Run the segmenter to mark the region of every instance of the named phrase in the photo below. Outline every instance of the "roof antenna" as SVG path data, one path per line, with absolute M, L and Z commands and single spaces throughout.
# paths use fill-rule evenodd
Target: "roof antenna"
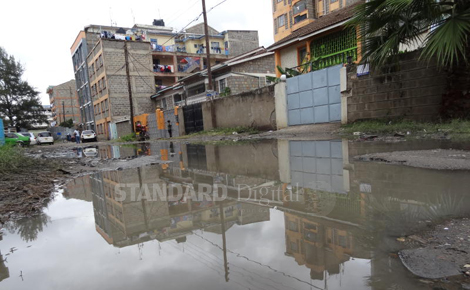
M 110 26 L 117 26 L 117 23 L 113 21 L 112 7 L 109 7 L 110 19 Z

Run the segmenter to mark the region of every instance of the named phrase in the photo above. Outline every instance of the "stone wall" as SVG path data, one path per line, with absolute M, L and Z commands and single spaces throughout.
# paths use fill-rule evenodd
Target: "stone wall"
M 275 119 L 275 111 L 274 86 L 269 86 L 263 88 L 227 97 L 217 99 L 212 102 L 206 102 L 202 104 L 204 126 L 204 130 L 210 130 L 214 128 L 214 123 L 217 128 L 225 128 L 241 126 L 252 127 L 264 130 L 276 130 Z
M 229 52 L 231 57 L 234 57 L 255 49 L 259 47 L 258 31 L 254 31 L 232 30 L 227 31 L 227 35 L 226 39 L 228 40 L 229 44 Z
M 155 83 L 152 71 L 152 60 L 149 43 L 141 42 L 127 42 L 129 54 L 129 66 L 134 109 L 134 115 L 138 115 L 146 113 L 151 113 L 154 109 L 150 97 L 155 91 Z M 121 41 L 103 40 L 104 60 L 107 78 L 111 112 L 111 117 L 116 120 L 129 116 L 129 97 L 126 73 L 125 68 L 121 69 L 125 63 L 124 58 L 124 51 L 123 47 L 125 42 Z
M 421 121 L 427 121 L 434 120 L 438 116 L 442 101 L 442 97 L 446 88 L 446 72 L 438 70 L 434 64 L 429 64 L 417 61 L 419 54 L 418 52 L 404 54 L 401 59 L 397 72 L 386 74 L 379 71 L 371 71 L 370 75 L 357 77 L 356 70 L 348 73 L 348 90 L 343 93 L 343 98 L 347 98 L 347 122 L 350 123 L 358 120 L 369 119 L 381 119 L 402 118 Z

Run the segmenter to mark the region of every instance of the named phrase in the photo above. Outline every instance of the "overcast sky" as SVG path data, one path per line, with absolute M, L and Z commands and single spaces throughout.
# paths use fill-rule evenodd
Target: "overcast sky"
M 5 0 L 1 2 L 3 14 L 0 18 L 0 46 L 4 47 L 8 53 L 15 56 L 24 66 L 26 70 L 24 76 L 27 81 L 39 91 L 43 104 L 49 104 L 48 96 L 45 92 L 48 85 L 57 85 L 74 78 L 71 57 L 70 48 L 79 31 L 89 24 L 98 24 L 109 25 L 112 19 L 118 26 L 129 27 L 135 23 L 144 24 L 152 24 L 153 19 L 162 18 L 167 26 L 180 29 L 197 17 L 202 10 L 201 0 L 158 0 L 150 1 L 134 0 L 130 1 L 114 0 L 83 0 L 74 2 L 53 0 L 38 1 L 34 0 L 21 1 Z M 228 30 L 259 30 L 260 44 L 266 47 L 273 43 L 272 19 L 272 9 L 270 0 L 228 0 L 208 13 L 208 24 L 219 31 Z M 223 0 L 206 0 L 207 10 Z M 193 24 L 202 22 L 202 18 Z

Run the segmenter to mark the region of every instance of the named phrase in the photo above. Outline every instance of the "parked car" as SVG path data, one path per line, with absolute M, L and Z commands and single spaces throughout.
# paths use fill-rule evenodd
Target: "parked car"
M 51 132 L 49 132 L 45 131 L 45 132 L 38 133 L 37 139 L 37 143 L 38 145 L 47 144 L 54 144 L 54 140 Z
M 28 146 L 30 143 L 30 138 L 28 137 L 26 137 L 18 133 L 6 133 L 5 136 L 5 144 L 15 145 L 20 146 Z
M 81 140 L 82 142 L 91 141 L 97 141 L 97 137 L 95 132 L 92 130 L 84 130 L 81 135 Z
M 37 143 L 37 142 L 36 138 L 34 134 L 30 132 L 21 132 L 18 134 L 20 134 L 26 137 L 30 138 L 30 145 L 36 145 Z

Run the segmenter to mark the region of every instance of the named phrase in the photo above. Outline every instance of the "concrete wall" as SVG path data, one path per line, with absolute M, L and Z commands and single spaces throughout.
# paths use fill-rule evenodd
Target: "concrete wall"
M 58 127 L 52 127 L 47 130 L 52 133 L 54 140 L 65 140 L 67 135 L 67 133 L 69 133 L 73 136 L 74 129 L 72 128 L 61 127 L 57 126 Z
M 132 133 L 131 128 L 130 121 L 128 120 L 129 121 L 125 121 L 117 123 L 116 122 L 116 126 L 118 138 L 121 137 L 128 135 Z
M 294 67 L 298 65 L 298 60 L 297 55 L 298 57 L 297 47 L 294 45 L 289 46 L 289 47 L 282 49 L 280 53 L 281 57 L 281 67 L 284 68 L 290 68 Z
M 218 128 L 225 128 L 241 126 L 252 127 L 264 130 L 275 130 L 275 111 L 274 86 L 269 86 L 263 88 L 240 94 L 214 100 L 213 102 L 206 102 L 202 104 L 204 126 L 204 130 L 210 130 L 214 128 L 214 122 Z M 213 108 L 213 113 L 210 112 Z
M 248 144 L 240 145 L 217 146 L 213 145 L 205 145 L 207 164 L 207 170 L 213 172 L 221 172 L 232 175 L 241 175 L 251 177 L 263 178 L 271 180 L 279 180 L 278 156 L 276 155 L 277 149 L 277 143 L 270 141 L 257 142 L 255 147 Z
M 399 71 L 394 73 L 386 74 L 379 71 L 373 71 L 367 76 L 357 77 L 355 70 L 348 73 L 348 86 L 347 91 L 341 94 L 347 101 L 342 104 L 347 106 L 347 121 L 348 123 L 363 119 L 384 118 L 393 118 L 402 117 L 407 119 L 427 121 L 435 119 L 438 115 L 442 100 L 442 95 L 445 93 L 447 73 L 437 70 L 436 65 L 423 63 L 417 61 L 418 53 L 414 52 L 403 55 L 399 67 Z
M 176 125 L 177 123 L 176 116 L 174 115 L 175 109 L 164 110 L 165 126 L 165 130 L 158 130 L 156 114 L 154 113 L 148 115 L 147 120 L 148 132 L 151 139 L 164 138 L 169 138 L 167 127 L 167 121 L 170 120 L 172 125 L 172 137 L 176 137 L 180 136 L 180 128 Z M 180 120 L 182 118 L 177 118 Z M 184 123 L 183 126 L 184 129 Z
M 275 86 L 275 99 L 276 117 L 276 121 L 277 129 L 281 129 L 289 127 L 288 126 L 287 101 L 286 87 L 286 83 L 284 80 L 283 82 L 277 83 Z

